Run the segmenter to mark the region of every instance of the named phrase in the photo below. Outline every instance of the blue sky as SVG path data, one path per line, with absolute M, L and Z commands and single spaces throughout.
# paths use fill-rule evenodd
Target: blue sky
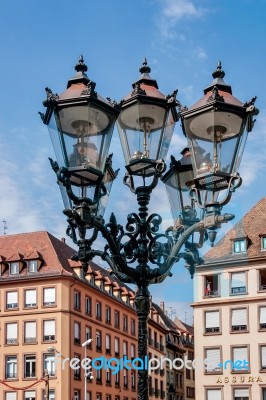
M 0 203 L 0 234 L 4 233 L 2 220 L 7 220 L 8 234 L 41 230 L 47 230 L 59 237 L 65 237 L 66 221 L 61 211 L 63 207 L 55 177 L 49 166 L 48 157 L 55 155 L 46 128 L 41 122 L 37 111 L 43 111 L 42 102 L 45 97 L 44 87 L 48 86 L 55 92 L 62 92 L 73 73 L 79 55 L 83 54 L 88 67 L 88 76 L 97 83 L 97 93 L 119 100 L 130 92 L 132 83 L 140 76 L 138 70 L 145 56 L 152 70 L 151 74 L 157 81 L 161 91 L 168 94 L 178 87 L 178 99 L 187 106 L 191 105 L 202 96 L 203 90 L 211 81 L 211 75 L 219 59 L 226 74 L 225 81 L 232 85 L 234 95 L 244 102 L 257 95 L 258 99 L 256 104 L 260 111 L 255 128 L 248 140 L 240 172 L 243 178 L 243 186 L 235 192 L 231 201 L 224 210 L 236 214 L 236 222 L 259 200 L 265 195 L 266 139 L 265 74 L 265 22 L 266 0 L 225 0 L 221 2 L 208 0 L 137 0 L 133 1 L 117 0 L 100 0 L 96 1 L 80 0 L 2 0 L 0 4 L 0 45 L 1 53 L 0 76 L 0 154 L 1 180 Z M 174 276 L 160 285 L 151 287 L 153 299 L 158 302 L 163 300 L 183 319 L 186 311 L 192 320 L 188 305 L 192 298 L 192 284 L 186 271 L 177 264 L 173 270 Z M 123 173 L 123 158 L 116 130 L 110 150 L 115 154 L 115 167 L 120 169 L 120 173 L 113 187 L 112 197 L 106 212 L 106 219 L 112 210 L 117 210 L 118 220 L 123 223 L 125 212 L 136 211 L 134 196 L 122 185 Z M 172 222 L 164 189 L 160 186 L 154 197 L 151 211 L 161 212 L 165 227 Z M 185 143 L 178 123 L 170 153 L 178 157 Z

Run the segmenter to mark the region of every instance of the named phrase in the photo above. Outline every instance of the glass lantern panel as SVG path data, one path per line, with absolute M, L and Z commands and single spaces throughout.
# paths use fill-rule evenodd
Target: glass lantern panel
M 137 159 L 146 158 L 157 160 L 160 156 L 161 151 L 167 152 L 170 142 L 169 137 L 171 132 L 170 129 L 164 131 L 164 127 L 167 122 L 167 109 L 157 105 L 145 104 L 138 102 L 123 109 L 118 120 L 118 126 L 121 143 L 123 149 L 126 165 Z M 164 145 L 163 140 L 164 138 L 169 141 L 168 145 Z
M 168 197 L 172 214 L 175 221 L 180 215 L 182 215 L 185 219 L 192 207 L 192 201 L 189 196 L 190 188 L 189 184 L 193 181 L 193 171 L 187 171 L 181 173 L 175 172 L 169 176 L 169 178 L 164 182 L 166 187 Z
M 62 151 L 62 136 L 58 130 L 55 116 L 54 112 L 53 112 L 48 125 L 48 128 L 51 140 L 54 150 L 56 158 L 57 164 L 58 162 L 59 167 L 67 165 L 67 161 L 65 156 L 65 152 Z
M 71 106 L 59 109 L 56 113 L 56 118 L 58 130 L 59 140 L 63 154 L 64 166 L 69 167 L 92 167 L 102 171 L 105 165 L 106 158 L 110 144 L 115 121 L 115 117 L 108 113 L 90 104 L 85 106 Z
M 237 115 L 226 112 L 215 111 L 211 110 L 211 111 L 185 119 L 184 123 L 190 146 L 192 149 L 192 162 L 196 176 L 206 174 L 221 172 L 227 174 L 232 174 L 232 161 L 234 157 L 236 149 L 242 129 L 242 118 Z

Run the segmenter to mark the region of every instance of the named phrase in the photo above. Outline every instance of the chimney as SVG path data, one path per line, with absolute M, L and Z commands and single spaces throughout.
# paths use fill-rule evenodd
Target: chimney
M 66 242 L 65 238 L 61 238 L 61 242 L 65 243 Z
M 160 307 L 164 314 L 165 314 L 165 305 L 164 301 L 161 301 L 160 303 Z

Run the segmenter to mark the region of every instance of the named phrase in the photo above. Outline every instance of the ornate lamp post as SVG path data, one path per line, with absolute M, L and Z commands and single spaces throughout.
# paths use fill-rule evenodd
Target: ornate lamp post
M 205 97 L 189 109 L 183 108 L 176 99 L 176 90 L 169 96 L 165 96 L 159 91 L 157 83 L 150 75 L 150 70 L 145 59 L 140 69 L 141 77 L 133 86 L 133 91 L 118 105 L 114 102 L 103 100 L 95 91 L 95 85 L 86 75 L 87 68 L 81 57 L 76 69 L 77 75 L 68 82 L 67 90 L 58 97 L 47 88 L 46 113 L 41 115 L 44 123 L 49 126 L 58 162 L 51 161 L 63 196 L 68 223 L 67 233 L 78 246 L 79 250 L 74 259 L 81 260 L 85 274 L 89 261 L 97 255 L 108 263 L 114 273 L 121 281 L 137 285 L 135 302 L 138 319 L 138 354 L 142 361 L 148 353 L 148 335 L 147 328 L 150 305 L 149 285 L 161 282 L 171 275 L 171 268 L 181 257 L 185 259 L 192 277 L 196 265 L 203 262 L 197 251 L 207 237 L 214 242 L 217 228 L 234 217 L 230 214 L 221 214 L 222 207 L 230 200 L 231 194 L 242 182 L 237 172 L 244 146 L 244 132 L 253 129 L 253 115 L 258 113 L 253 101 L 243 104 L 231 96 L 231 88 L 222 81 L 224 74 L 219 63 L 214 75 L 214 81 L 205 91 Z M 136 196 L 139 210 L 128 215 L 126 228 L 116 223 L 115 215 L 111 214 L 109 223 L 105 223 L 102 212 L 101 201 L 106 198 L 116 174 L 112 169 L 111 158 L 106 158 L 116 117 L 126 164 L 124 182 Z M 170 201 L 172 210 L 178 210 L 174 227 L 169 228 L 165 233 L 158 232 L 162 218 L 157 214 L 148 215 L 149 198 L 161 177 L 172 194 Z M 178 163 L 173 157 L 170 170 L 162 177 L 166 168 L 164 160 L 169 147 L 175 123 L 181 117 L 184 133 L 188 139 L 188 147 Z M 148 370 L 138 370 L 138 400 L 148 400 Z M 108 243 L 103 251 L 91 249 L 99 231 Z M 200 232 L 197 244 L 193 238 L 194 232 Z M 200 219 L 197 214 L 198 207 L 203 211 Z M 224 195 L 223 200 L 218 200 L 221 191 Z M 81 147 L 82 151 L 76 154 L 77 147 Z M 142 177 L 141 185 L 135 184 Z

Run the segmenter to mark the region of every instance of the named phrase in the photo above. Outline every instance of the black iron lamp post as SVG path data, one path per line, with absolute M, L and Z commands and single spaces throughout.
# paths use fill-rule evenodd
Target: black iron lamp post
M 253 128 L 253 116 L 259 112 L 254 106 L 255 97 L 251 102 L 243 104 L 232 96 L 230 86 L 223 81 L 224 73 L 219 62 L 212 85 L 205 90 L 205 97 L 189 109 L 183 108 L 176 99 L 177 90 L 167 97 L 159 91 L 157 83 L 150 75 L 150 69 L 145 59 L 140 69 L 141 77 L 133 86 L 133 91 L 118 105 L 110 100 L 106 101 L 95 92 L 95 84 L 86 75 L 87 68 L 81 56 L 76 68 L 77 74 L 68 83 L 67 90 L 58 97 L 47 88 L 46 113 L 41 115 L 43 122 L 49 126 L 58 162 L 50 160 L 63 196 L 68 223 L 67 233 L 78 247 L 78 254 L 73 258 L 81 261 L 86 275 L 88 263 L 94 256 L 99 256 L 108 263 L 114 273 L 121 281 L 137 285 L 135 302 L 138 319 L 138 357 L 143 360 L 148 353 L 148 332 L 147 327 L 150 308 L 149 285 L 161 282 L 171 275 L 171 268 L 180 258 L 184 258 L 192 277 L 196 265 L 202 263 L 198 249 L 208 237 L 214 243 L 217 228 L 234 217 L 230 214 L 221 214 L 222 207 L 230 200 L 231 194 L 242 182 L 237 172 L 245 142 L 245 133 Z M 117 118 L 120 138 L 126 165 L 125 183 L 136 196 L 139 210 L 128 215 L 125 229 L 118 224 L 113 212 L 108 223 L 103 220 L 103 212 L 112 182 L 118 174 L 112 170 L 112 161 L 108 151 L 114 125 Z M 158 230 L 162 220 L 158 214 L 147 214 L 150 197 L 161 178 L 168 188 L 171 206 L 176 224 L 162 233 Z M 177 162 L 173 156 L 169 171 L 162 177 L 166 168 L 164 160 L 169 147 L 175 124 L 180 116 L 189 147 L 182 152 L 183 157 Z M 148 400 L 148 370 L 138 370 L 138 400 Z M 92 246 L 100 231 L 107 243 L 104 250 L 94 250 Z M 194 234 L 198 234 L 199 238 L 195 240 Z

